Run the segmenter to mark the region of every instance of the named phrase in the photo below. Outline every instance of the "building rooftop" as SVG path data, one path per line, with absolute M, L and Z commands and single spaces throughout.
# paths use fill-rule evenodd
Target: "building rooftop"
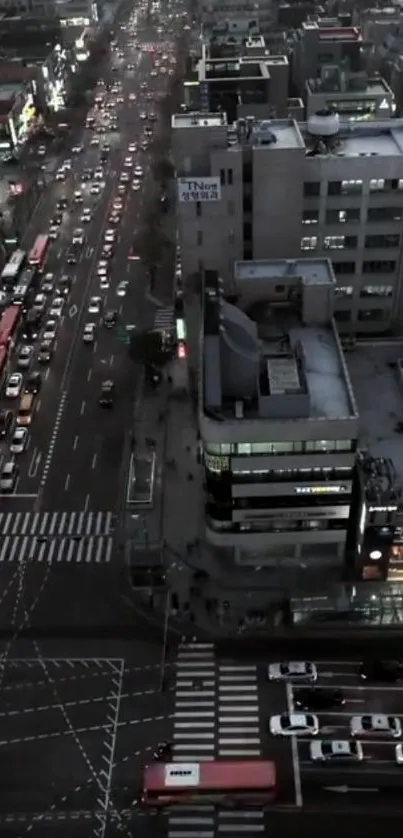
M 381 344 L 377 345 L 359 344 L 352 350 L 346 351 L 345 357 L 357 403 L 360 420 L 359 442 L 361 448 L 366 449 L 371 457 L 391 459 L 396 473 L 397 483 L 403 485 L 403 343 L 399 344 Z
M 389 157 L 403 154 L 403 119 L 389 119 L 382 121 L 373 121 L 369 123 L 340 123 L 338 134 L 333 137 L 330 145 L 322 153 L 326 156 L 330 155 L 351 156 L 382 156 Z M 312 146 L 313 138 L 309 133 L 307 124 L 298 124 L 307 147 Z
M 228 128 L 228 142 L 230 146 L 241 145 L 249 145 L 253 147 L 260 146 L 281 149 L 287 149 L 304 148 L 305 144 L 296 121 L 291 119 L 278 119 L 256 120 L 252 117 L 244 119 L 239 119 L 238 123 Z
M 336 74 L 331 80 L 327 78 L 326 80 L 318 79 L 308 79 L 306 83 L 307 88 L 310 95 L 318 94 L 328 94 L 355 99 L 363 97 L 393 95 L 389 86 L 382 77 L 369 78 L 361 74 L 354 74 L 344 80 L 344 85 L 340 74 Z
M 235 263 L 234 296 L 225 299 L 216 272 L 206 272 L 205 295 L 203 360 L 204 370 L 204 407 L 206 414 L 218 419 L 259 419 L 289 421 L 300 419 L 356 419 L 356 412 L 353 394 L 338 337 L 331 316 L 335 281 L 329 260 L 312 260 L 306 259 Z
M 212 127 L 219 127 L 227 124 L 226 114 L 206 113 L 192 112 L 185 114 L 174 114 L 172 117 L 172 128 L 189 128 Z

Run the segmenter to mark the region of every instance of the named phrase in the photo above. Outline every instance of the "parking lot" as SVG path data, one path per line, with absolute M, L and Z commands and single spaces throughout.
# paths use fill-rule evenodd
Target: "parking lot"
M 383 795 L 388 798 L 388 807 L 394 800 L 399 806 L 399 798 L 403 790 L 403 767 L 396 764 L 395 749 L 397 740 L 388 735 L 379 733 L 374 736 L 368 735 L 359 737 L 363 747 L 364 762 L 350 765 L 314 765 L 309 758 L 309 743 L 305 739 L 297 739 L 297 748 L 295 770 L 298 796 L 298 774 L 300 778 L 301 803 L 307 804 L 323 795 L 336 794 L 353 796 L 370 794 L 371 790 L 376 790 L 376 804 L 381 805 Z M 385 714 L 403 719 L 403 684 L 367 684 L 358 677 L 358 663 L 341 662 L 322 662 L 318 664 L 318 687 L 342 690 L 346 700 L 344 706 L 338 710 L 316 713 L 320 723 L 320 737 L 332 740 L 350 740 L 350 722 L 352 717 L 364 714 Z M 291 687 L 291 702 L 293 692 Z

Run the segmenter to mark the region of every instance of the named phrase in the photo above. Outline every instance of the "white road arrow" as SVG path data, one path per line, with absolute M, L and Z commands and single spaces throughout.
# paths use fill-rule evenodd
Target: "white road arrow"
M 324 787 L 324 790 L 332 792 L 337 793 L 345 794 L 349 792 L 357 792 L 366 793 L 379 792 L 379 788 L 367 787 L 350 787 L 347 785 L 336 786 Z

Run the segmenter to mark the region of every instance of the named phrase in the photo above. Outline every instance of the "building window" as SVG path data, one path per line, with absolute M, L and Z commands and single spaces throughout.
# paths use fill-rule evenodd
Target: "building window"
M 326 236 L 324 239 L 324 249 L 335 250 L 351 249 L 357 246 L 357 236 Z
M 235 204 L 234 200 L 229 200 L 228 203 L 228 215 L 230 216 L 234 216 L 235 214 Z
M 243 211 L 244 213 L 248 213 L 252 212 L 253 205 L 252 204 L 252 197 L 247 195 L 244 195 L 243 200 Z
M 334 262 L 332 262 L 334 273 L 338 275 L 354 274 L 356 269 L 356 263 L 352 261 Z
M 396 260 L 370 260 L 363 262 L 363 273 L 366 274 L 381 273 L 390 274 L 395 272 L 396 268 Z
M 305 450 L 308 452 L 322 452 L 327 453 L 337 451 L 352 451 L 352 440 L 319 440 L 317 441 L 307 441 L 305 444 Z
M 199 247 L 203 245 L 203 233 L 201 230 L 197 230 L 197 246 L 199 246 Z
M 246 183 L 251 184 L 253 180 L 253 172 L 252 163 L 246 161 L 243 165 L 243 182 Z M 224 175 L 225 177 L 225 172 Z
M 385 189 L 392 191 L 402 191 L 403 189 L 403 179 L 387 179 L 385 182 Z
M 202 207 L 201 202 L 197 201 L 196 204 L 196 215 L 197 217 L 201 217 L 202 213 Z
M 353 293 L 353 287 L 351 286 L 336 286 L 335 290 L 334 288 L 335 297 L 342 298 L 347 298 L 352 297 Z
M 380 322 L 389 316 L 389 312 L 385 311 L 385 309 L 372 309 L 368 310 L 358 310 L 358 320 L 362 322 Z
M 316 197 L 320 195 L 320 182 L 314 181 L 304 182 L 304 196 L 309 197 Z
M 304 210 L 303 213 L 302 223 L 305 224 L 317 224 L 319 220 L 319 211 L 317 210 Z
M 301 250 L 306 251 L 311 251 L 316 249 L 317 248 L 318 240 L 317 236 L 307 236 L 301 238 Z
M 356 194 L 362 194 L 363 180 L 358 180 L 352 179 L 350 180 L 343 180 L 341 183 L 341 194 L 345 195 Z
M 384 235 L 372 235 L 366 236 L 365 241 L 365 248 L 370 249 L 382 249 L 397 248 L 399 245 L 399 234 L 386 234 Z
M 369 191 L 372 192 L 377 192 L 384 191 L 386 182 L 385 179 L 380 178 L 374 178 L 369 180 Z
M 223 187 L 226 183 L 225 174 L 225 169 L 220 169 L 220 182 Z
M 338 224 L 360 222 L 360 208 L 351 208 L 353 209 L 333 210 L 326 210 L 326 224 Z
M 341 323 L 345 322 L 349 322 L 351 319 L 351 311 L 347 310 L 336 310 L 334 313 L 334 317 L 337 322 Z
M 393 297 L 393 285 L 364 285 L 360 290 L 360 297 Z
M 228 185 L 233 185 L 233 169 L 231 168 L 227 170 L 227 179 Z
M 243 226 L 243 237 L 244 241 L 246 241 L 250 242 L 252 239 L 252 224 L 249 222 L 245 222 Z
M 380 223 L 385 222 L 401 222 L 403 215 L 403 210 L 398 207 L 369 207 L 367 213 L 367 222 L 376 222 Z

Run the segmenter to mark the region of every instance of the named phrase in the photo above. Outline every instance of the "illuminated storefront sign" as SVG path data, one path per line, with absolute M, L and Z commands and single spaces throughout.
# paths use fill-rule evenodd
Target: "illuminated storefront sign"
M 293 491 L 297 494 L 312 495 L 317 495 L 338 494 L 347 493 L 351 491 L 351 487 L 344 485 L 333 485 L 329 485 L 321 486 L 302 486 L 294 487 Z

